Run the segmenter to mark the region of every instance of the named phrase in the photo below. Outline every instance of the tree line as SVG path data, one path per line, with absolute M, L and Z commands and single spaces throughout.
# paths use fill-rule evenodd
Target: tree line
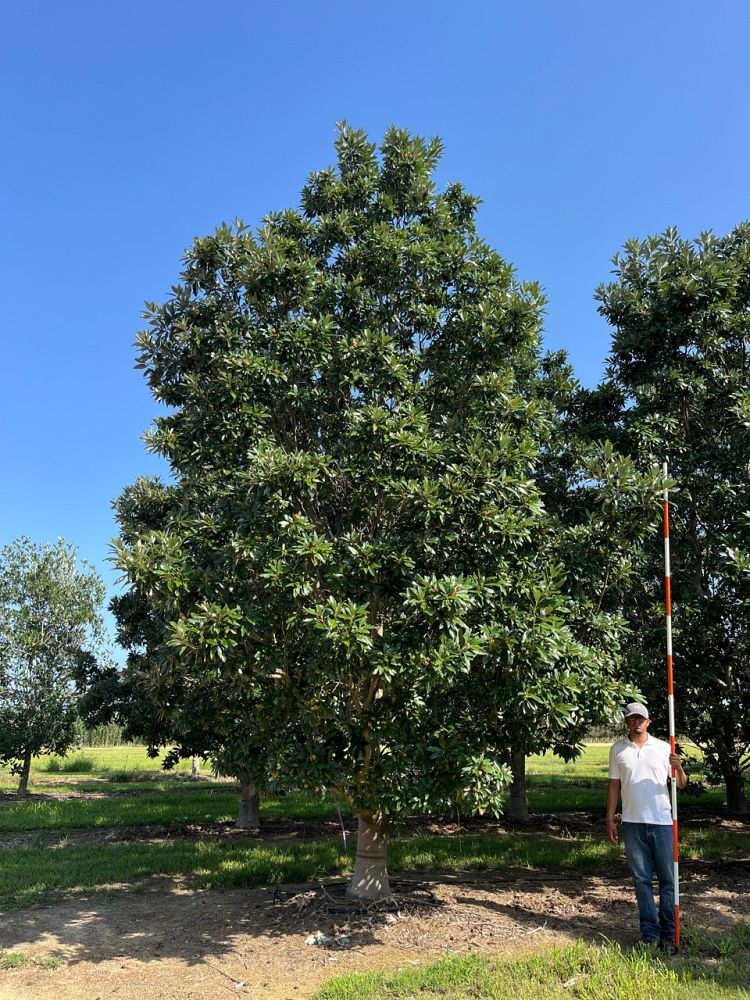
M 42 552 L 29 542 L 2 550 L 0 668 L 0 759 L 26 763 L 27 753 L 60 748 L 2 720 L 25 717 L 14 692 L 34 682 L 42 663 L 65 664 L 65 688 L 91 722 L 117 721 L 154 749 L 169 747 L 167 762 L 202 753 L 241 782 L 246 822 L 257 823 L 258 793 L 264 789 L 331 787 L 359 818 L 358 852 L 349 894 L 367 900 L 388 895 L 387 846 L 391 829 L 408 812 L 495 810 L 526 755 L 547 750 L 572 759 L 590 726 L 608 722 L 631 696 L 646 698 L 657 721 L 664 716 L 663 568 L 660 535 L 662 460 L 668 458 L 674 510 L 672 567 L 678 728 L 703 748 L 708 766 L 725 781 L 730 811 L 750 812 L 743 782 L 750 763 L 750 677 L 746 625 L 750 616 L 750 391 L 746 370 L 750 314 L 750 226 L 686 241 L 674 232 L 626 244 L 597 300 L 614 333 L 605 378 L 593 391 L 581 388 L 564 353 L 542 350 L 544 296 L 538 284 L 523 280 L 476 232 L 477 199 L 456 183 L 439 190 L 434 179 L 442 145 L 391 127 L 379 146 L 345 124 L 337 133 L 335 166 L 310 175 L 297 209 L 269 214 L 256 231 L 237 221 L 193 242 L 169 299 L 148 305 L 148 326 L 137 338 L 138 361 L 156 401 L 168 408 L 148 434 L 148 447 L 168 461 L 171 479 L 139 478 L 114 503 L 119 529 L 113 555 L 128 584 L 111 605 L 128 664 L 121 670 L 86 651 L 80 630 L 63 637 L 60 656 L 16 638 L 16 622 L 29 620 L 32 598 L 16 587 L 24 553 Z

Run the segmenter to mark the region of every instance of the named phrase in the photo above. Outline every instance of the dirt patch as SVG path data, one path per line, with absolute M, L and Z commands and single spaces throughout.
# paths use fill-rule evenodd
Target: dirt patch
M 427 963 L 447 954 L 474 951 L 512 953 L 582 938 L 591 941 L 614 939 L 628 946 L 638 938 L 634 898 L 624 867 L 597 874 L 510 874 L 501 878 L 488 874 L 437 875 L 402 883 L 396 912 L 355 912 L 341 904 L 340 886 L 333 880 L 323 883 L 325 889 L 311 887 L 218 891 L 185 890 L 169 879 L 153 879 L 140 891 L 79 896 L 51 906 L 40 906 L 0 917 L 0 947 L 32 957 L 57 956 L 62 964 L 55 970 L 29 964 L 0 973 L 1 1000 L 60 1000 L 139 997 L 167 1000 L 236 996 L 289 998 L 309 996 L 327 978 L 343 971 L 391 968 Z M 745 861 L 718 865 L 692 864 L 682 874 L 681 895 L 685 919 L 707 931 L 722 932 L 738 919 L 750 919 L 750 867 Z

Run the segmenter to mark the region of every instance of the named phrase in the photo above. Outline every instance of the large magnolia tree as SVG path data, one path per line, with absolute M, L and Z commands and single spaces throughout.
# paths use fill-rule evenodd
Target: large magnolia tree
M 644 468 L 668 458 L 672 480 L 672 580 L 677 729 L 704 748 L 707 762 L 725 782 L 731 812 L 749 814 L 746 781 L 750 760 L 750 519 L 750 225 L 743 224 L 723 238 L 707 233 L 695 241 L 683 240 L 674 229 L 642 241 L 632 240 L 615 259 L 615 281 L 599 289 L 600 310 L 614 327 L 607 379 L 597 391 L 587 396 L 583 410 L 594 435 L 607 435 Z M 627 606 L 632 627 L 628 653 L 633 679 L 649 697 L 658 722 L 666 726 L 662 565 L 661 539 L 655 531 L 646 550 L 647 567 L 635 580 Z
M 118 543 L 118 562 L 164 623 L 164 643 L 148 668 L 168 686 L 209 685 L 228 713 L 236 712 L 264 756 L 270 779 L 335 787 L 359 817 L 358 853 L 349 894 L 370 900 L 389 894 L 386 855 L 390 826 L 406 812 L 459 804 L 466 810 L 498 808 L 514 744 L 541 749 L 567 728 L 573 746 L 587 720 L 610 713 L 622 692 L 611 676 L 621 622 L 593 599 L 578 605 L 561 563 L 565 534 L 568 553 L 592 552 L 588 521 L 564 528 L 545 508 L 537 475 L 559 418 L 539 351 L 543 299 L 537 285 L 518 282 L 512 268 L 476 234 L 476 200 L 455 183 L 438 192 L 432 177 L 442 146 L 391 128 L 379 150 L 360 132 L 344 127 L 338 132 L 337 166 L 311 175 L 297 209 L 269 215 L 257 233 L 238 222 L 194 243 L 169 301 L 148 307 L 149 328 L 138 337 L 139 360 L 156 400 L 171 409 L 156 421 L 149 443 L 172 468 L 171 511 L 159 528 L 130 533 Z
M 50 753 L 66 753 L 79 738 L 75 680 L 82 669 L 90 669 L 101 655 L 104 584 L 92 568 L 78 561 L 75 547 L 61 539 L 54 543 L 36 544 L 24 536 L 0 549 L 0 763 L 8 764 L 19 777 L 18 797 L 26 796 L 32 757 Z

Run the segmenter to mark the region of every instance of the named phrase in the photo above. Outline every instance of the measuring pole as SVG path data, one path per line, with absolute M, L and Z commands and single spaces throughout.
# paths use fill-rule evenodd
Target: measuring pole
M 665 582 L 666 642 L 667 680 L 669 718 L 669 732 L 671 751 L 674 755 L 676 751 L 672 641 L 671 614 L 671 585 L 668 490 L 665 486 L 663 495 L 664 499 L 664 546 Z M 673 849 L 675 944 L 679 948 L 680 940 L 679 866 L 679 853 L 676 768 L 672 767 L 671 796 L 673 823 Z M 662 466 L 665 479 L 668 475 L 668 465 L 666 460 Z

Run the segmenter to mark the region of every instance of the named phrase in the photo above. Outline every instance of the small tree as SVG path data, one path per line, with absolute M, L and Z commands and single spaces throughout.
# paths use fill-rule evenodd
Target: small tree
M 599 289 L 600 310 L 614 328 L 607 380 L 596 392 L 585 396 L 583 409 L 592 434 L 608 436 L 644 468 L 667 459 L 675 488 L 672 494 L 672 579 L 677 727 L 705 750 L 707 764 L 725 780 L 729 811 L 747 815 L 750 810 L 743 779 L 750 767 L 750 577 L 745 571 L 750 545 L 750 392 L 750 225 L 744 223 L 724 238 L 706 232 L 695 243 L 681 239 L 674 228 L 643 241 L 631 240 L 614 260 L 616 281 Z M 661 724 L 666 725 L 663 616 L 662 553 L 659 532 L 654 532 L 646 549 L 647 567 L 635 580 L 627 606 L 632 629 L 627 651 L 633 677 L 650 699 L 650 705 Z
M 350 894 L 373 900 L 389 894 L 386 855 L 390 826 L 408 811 L 444 808 L 458 802 L 467 810 L 498 808 L 513 747 L 574 746 L 585 723 L 611 711 L 623 691 L 613 678 L 619 622 L 604 611 L 577 606 L 559 559 L 557 521 L 546 512 L 537 478 L 558 415 L 546 391 L 539 346 L 543 300 L 538 286 L 518 282 L 511 267 L 478 237 L 474 223 L 477 201 L 455 183 L 438 194 L 432 177 L 442 146 L 391 128 L 379 150 L 360 132 L 342 127 L 337 141 L 338 167 L 314 174 L 303 191 L 301 209 L 270 215 L 257 235 L 240 223 L 195 242 L 170 301 L 149 308 L 150 329 L 138 336 L 140 359 L 155 397 L 173 410 L 158 420 L 149 443 L 169 460 L 174 477 L 171 512 L 159 527 L 124 536 L 116 551 L 119 564 L 164 621 L 164 638 L 148 669 L 163 680 L 178 670 L 192 688 L 213 692 L 212 718 L 249 715 L 248 734 L 263 751 L 271 778 L 335 787 L 359 816 L 358 852 Z M 582 551 L 587 524 L 565 537 Z
M 94 570 L 85 564 L 78 566 L 76 549 L 61 539 L 55 544 L 35 544 L 27 538 L 22 538 L 0 549 L 0 761 L 11 764 L 13 772 L 20 775 L 18 797 L 26 796 L 32 756 L 49 753 L 66 753 L 78 738 L 76 700 L 74 679 L 85 664 L 93 662 L 98 651 L 102 633 L 101 609 L 105 586 Z

